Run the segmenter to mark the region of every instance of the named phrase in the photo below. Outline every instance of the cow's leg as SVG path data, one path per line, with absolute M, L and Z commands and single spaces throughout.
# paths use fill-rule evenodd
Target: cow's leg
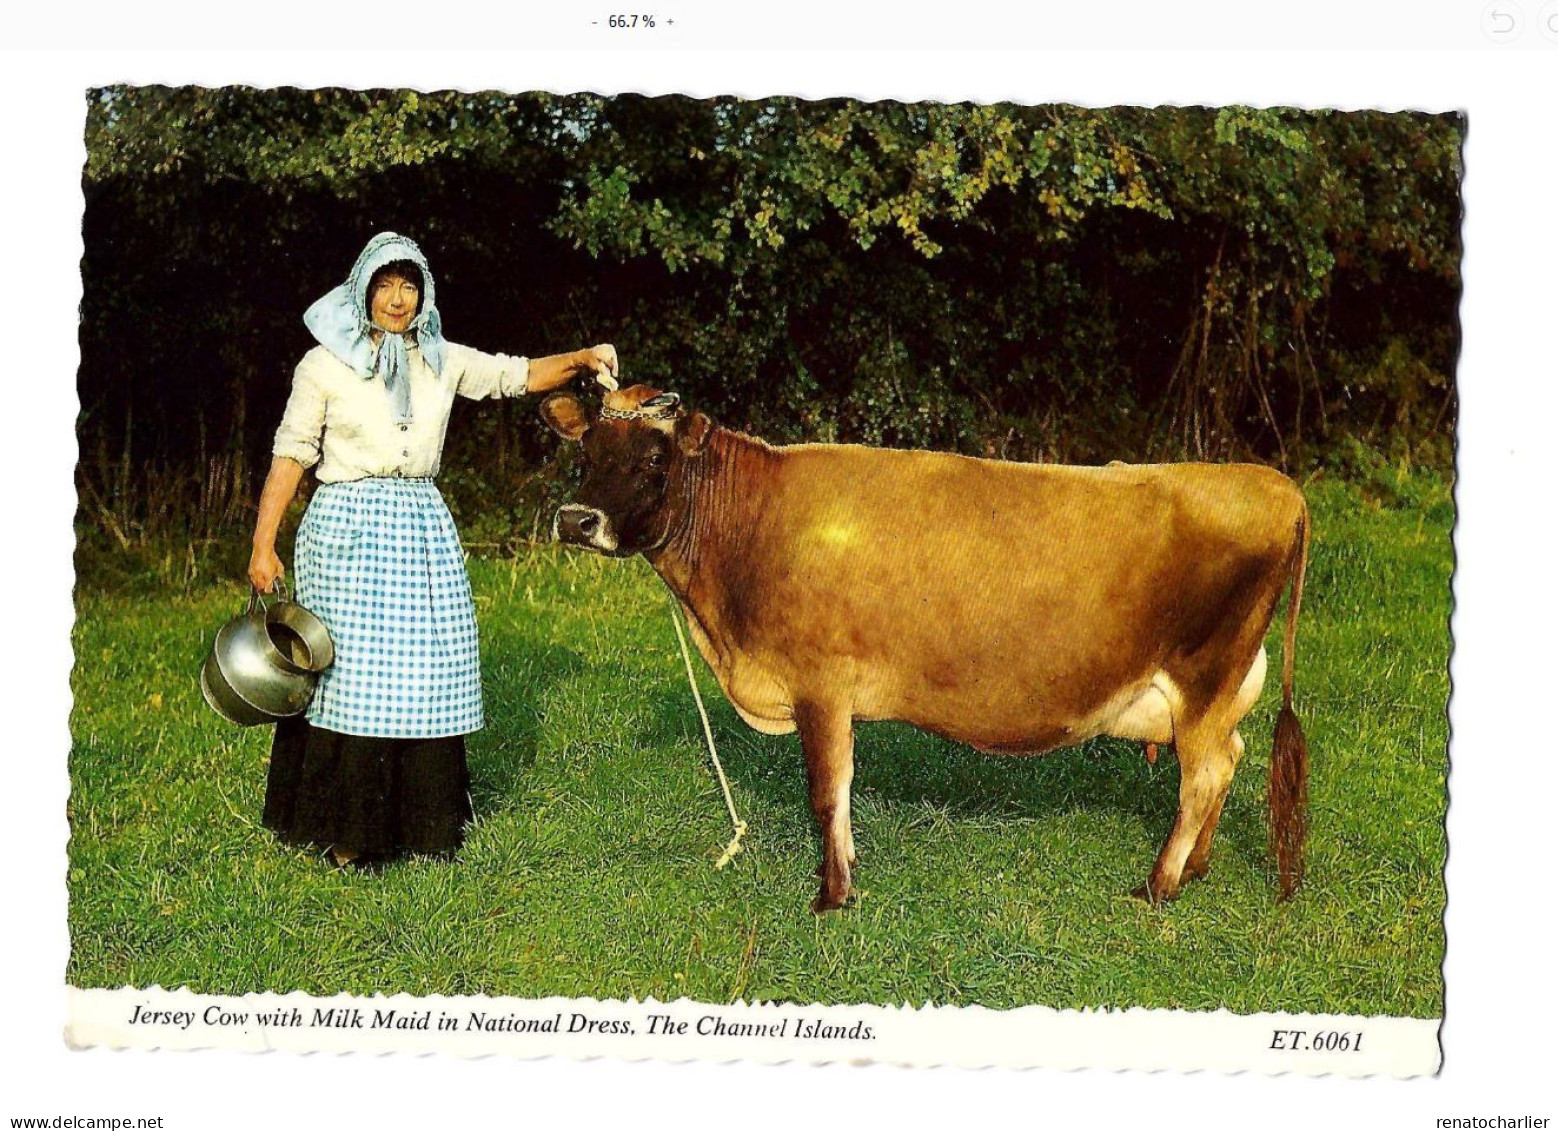
M 845 828 L 846 844 L 845 857 L 851 870 L 858 868 L 858 858 L 853 837 L 852 824 L 852 819 L 845 821 Z M 819 863 L 814 873 L 818 877 L 822 877 L 826 872 L 825 863 Z M 853 767 L 851 758 L 849 774 L 851 782 Z M 845 803 L 848 805 L 849 797 L 847 789 L 845 795 Z
M 1225 650 L 1211 650 L 1209 656 L 1230 655 L 1250 658 L 1232 668 L 1212 660 L 1185 673 L 1183 685 L 1194 690 L 1183 705 L 1183 717 L 1175 715 L 1173 736 L 1180 768 L 1180 804 L 1174 825 L 1146 884 L 1134 893 L 1154 903 L 1176 898 L 1184 882 L 1206 874 L 1213 838 L 1236 767 L 1245 749 L 1237 728 L 1258 697 L 1267 669 L 1261 638 L 1271 614 L 1255 608 L 1233 635 Z
M 1212 844 L 1229 788 L 1225 787 L 1221 796 L 1217 801 L 1205 821 L 1185 865 L 1182 882 L 1203 878 L 1208 874 Z M 1232 754 L 1235 770 L 1244 752 L 1244 741 L 1236 730 L 1232 736 Z
M 1225 790 L 1224 797 L 1215 803 L 1205 821 L 1182 871 L 1181 878 L 1181 886 L 1195 880 L 1204 879 L 1209 872 L 1209 862 L 1213 837 L 1220 818 L 1226 795 Z
M 840 907 L 850 894 L 851 880 L 850 871 L 854 856 L 850 812 L 850 792 L 853 770 L 853 741 L 852 718 L 847 710 L 813 705 L 797 706 L 796 720 L 805 758 L 811 803 L 822 839 L 821 888 L 811 907 L 816 914 Z
M 1153 904 L 1177 898 L 1186 875 L 1187 864 L 1203 830 L 1213 828 L 1232 779 L 1236 760 L 1231 732 L 1218 733 L 1205 725 L 1175 735 L 1180 772 L 1179 808 L 1174 825 L 1146 884 L 1133 893 Z

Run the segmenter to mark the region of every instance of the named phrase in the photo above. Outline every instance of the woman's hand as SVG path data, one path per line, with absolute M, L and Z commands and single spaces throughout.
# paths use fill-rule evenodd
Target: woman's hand
M 546 393 L 560 388 L 579 378 L 589 375 L 607 390 L 618 388 L 619 363 L 615 347 L 609 344 L 601 344 L 590 348 L 530 360 L 527 378 L 527 391 L 536 394 Z
M 618 386 L 619 361 L 614 346 L 607 344 L 601 344 L 582 351 L 585 371 L 593 374 L 596 381 L 608 390 L 615 390 Z
M 248 579 L 255 590 L 263 593 L 271 591 L 277 580 L 285 574 L 284 566 L 272 547 L 257 547 L 253 551 L 248 568 Z

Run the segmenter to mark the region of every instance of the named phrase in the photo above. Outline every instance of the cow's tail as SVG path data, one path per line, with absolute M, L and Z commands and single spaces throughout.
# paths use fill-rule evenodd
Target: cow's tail
M 1297 627 L 1308 555 L 1310 523 L 1306 505 L 1297 520 L 1289 567 L 1291 589 L 1283 642 L 1282 699 L 1274 731 L 1268 798 L 1270 848 L 1279 870 L 1281 901 L 1291 898 L 1303 881 L 1304 847 L 1308 822 L 1308 751 L 1304 733 L 1293 707 L 1294 657 Z

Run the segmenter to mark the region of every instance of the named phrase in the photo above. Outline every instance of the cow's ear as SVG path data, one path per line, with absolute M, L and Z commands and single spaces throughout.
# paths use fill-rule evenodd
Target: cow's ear
M 713 422 L 704 414 L 696 412 L 682 415 L 676 422 L 676 437 L 678 445 L 683 454 L 690 456 L 701 456 L 714 429 Z
M 594 423 L 594 410 L 571 393 L 557 393 L 548 397 L 540 406 L 540 414 L 545 421 L 561 438 L 578 442 Z

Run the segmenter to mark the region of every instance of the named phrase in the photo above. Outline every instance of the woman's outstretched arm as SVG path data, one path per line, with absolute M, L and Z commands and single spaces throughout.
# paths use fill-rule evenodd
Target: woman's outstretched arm
M 578 378 L 590 375 L 608 389 L 616 389 L 619 370 L 617 354 L 613 346 L 606 344 L 550 356 L 530 358 L 500 354 L 488 354 L 472 348 L 449 343 L 449 359 L 457 374 L 456 393 L 474 399 L 517 396 L 523 393 L 542 394 L 555 390 Z
M 530 393 L 543 393 L 552 391 L 565 385 L 575 378 L 590 374 L 609 388 L 616 388 L 619 365 L 615 348 L 608 343 L 564 354 L 530 359 L 527 386 Z

